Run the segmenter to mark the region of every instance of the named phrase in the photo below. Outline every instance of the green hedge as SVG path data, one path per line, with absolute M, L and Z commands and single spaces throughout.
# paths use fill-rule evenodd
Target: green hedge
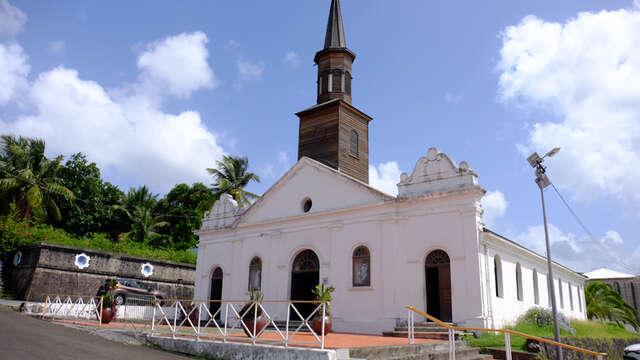
M 126 241 L 118 243 L 112 241 L 103 234 L 94 234 L 90 237 L 84 238 L 78 238 L 68 234 L 62 230 L 56 229 L 49 225 L 16 221 L 10 216 L 0 219 L 0 259 L 8 259 L 9 255 L 20 247 L 27 246 L 35 243 L 44 242 L 85 248 L 126 254 L 137 256 L 192 264 L 196 263 L 196 254 L 188 250 L 177 250 L 165 248 L 154 248 L 145 244 Z

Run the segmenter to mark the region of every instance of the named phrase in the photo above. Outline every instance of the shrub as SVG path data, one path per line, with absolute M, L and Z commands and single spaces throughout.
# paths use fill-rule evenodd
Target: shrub
M 520 316 L 517 323 L 521 323 L 523 322 L 533 324 L 539 327 L 545 327 L 549 326 L 553 324 L 553 314 L 551 309 L 549 309 L 538 307 L 534 307 L 529 309 L 526 313 Z M 558 324 L 561 329 L 571 334 L 575 334 L 575 330 L 571 326 L 571 322 L 563 313 L 558 313 Z
M 18 221 L 12 216 L 7 216 L 0 219 L 0 260 L 8 261 L 11 254 L 21 247 L 43 242 L 120 253 L 143 257 L 195 264 L 197 255 L 189 250 L 177 250 L 169 248 L 154 248 L 146 244 L 126 241 L 118 243 L 111 241 L 105 234 L 93 234 L 85 238 L 77 238 L 60 229 L 56 229 L 49 225 L 27 221 Z

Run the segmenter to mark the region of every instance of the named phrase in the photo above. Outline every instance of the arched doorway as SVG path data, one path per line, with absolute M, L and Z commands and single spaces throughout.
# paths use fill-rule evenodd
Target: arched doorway
M 443 321 L 448 322 L 452 322 L 452 305 L 451 286 L 450 263 L 450 259 L 446 252 L 442 250 L 433 250 L 427 257 L 425 263 L 426 294 L 427 308 L 427 313 Z
M 319 260 L 316 254 L 311 250 L 304 250 L 296 256 L 293 263 L 291 277 L 291 300 L 314 300 L 314 296 L 312 292 L 315 286 L 319 284 Z M 315 304 L 294 304 L 302 316 L 306 318 L 315 308 Z M 299 320 L 298 316 L 292 310 L 290 319 Z
M 220 267 L 216 267 L 213 272 L 211 278 L 211 283 L 210 300 L 222 300 L 223 271 Z M 217 302 L 211 302 L 209 308 L 211 314 L 215 316 L 216 319 L 221 319 L 220 313 L 216 315 L 215 313 L 221 308 L 221 303 Z

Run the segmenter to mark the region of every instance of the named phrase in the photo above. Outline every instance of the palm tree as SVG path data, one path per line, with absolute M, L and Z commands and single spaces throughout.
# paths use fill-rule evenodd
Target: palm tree
M 142 243 L 148 243 L 154 238 L 160 235 L 157 230 L 170 224 L 166 221 L 162 221 L 160 216 L 154 216 L 153 213 L 157 200 L 158 195 L 151 193 L 145 185 L 138 188 L 130 188 L 129 192 L 121 199 L 119 205 L 114 205 L 113 209 L 121 212 L 126 216 L 127 220 L 130 224 L 130 231 L 121 233 L 118 237 L 118 241 L 129 240 Z
M 59 156 L 51 160 L 47 159 L 44 154 L 45 150 L 45 144 L 43 140 L 39 139 L 21 137 L 17 138 L 11 135 L 1 135 L 0 140 L 0 199 L 3 212 L 8 213 L 11 203 L 15 205 L 22 220 L 30 219 L 32 215 L 43 218 L 50 214 L 57 220 L 61 220 L 60 211 L 55 201 L 56 194 L 71 200 L 75 199 L 73 192 L 62 185 L 62 180 L 57 176 L 63 156 Z
M 151 209 L 147 207 L 135 206 L 132 212 L 123 208 L 118 208 L 125 213 L 131 223 L 131 230 L 125 233 L 121 233 L 118 237 L 118 241 L 129 240 L 136 242 L 149 244 L 154 238 L 160 235 L 157 231 L 161 228 L 170 225 L 167 221 L 162 221 L 160 216 L 154 216 Z
M 638 311 L 623 300 L 621 296 L 610 285 L 600 281 L 594 281 L 585 288 L 585 299 L 587 307 L 587 317 L 592 320 L 597 319 L 601 321 L 608 320 L 618 323 L 625 323 L 630 325 L 637 329 L 639 328 L 638 317 Z
M 248 164 L 248 159 L 245 157 L 234 157 L 224 155 L 222 161 L 216 161 L 217 169 L 207 168 L 208 172 L 216 178 L 216 184 L 213 184 L 213 190 L 217 199 L 223 193 L 229 193 L 238 203 L 241 207 L 251 204 L 251 200 L 259 197 L 258 195 L 243 189 L 252 181 L 260 182 L 260 178 L 255 174 L 251 172 L 247 172 Z

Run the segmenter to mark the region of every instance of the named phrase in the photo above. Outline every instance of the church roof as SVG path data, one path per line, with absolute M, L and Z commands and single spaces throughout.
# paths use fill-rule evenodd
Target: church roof
M 587 273 L 583 274 L 591 280 L 596 279 L 608 279 L 627 278 L 631 278 L 635 277 L 635 275 L 618 272 L 610 269 L 603 268 Z
M 328 22 L 324 48 L 325 49 L 347 48 L 346 43 L 341 12 L 339 0 L 332 0 Z

